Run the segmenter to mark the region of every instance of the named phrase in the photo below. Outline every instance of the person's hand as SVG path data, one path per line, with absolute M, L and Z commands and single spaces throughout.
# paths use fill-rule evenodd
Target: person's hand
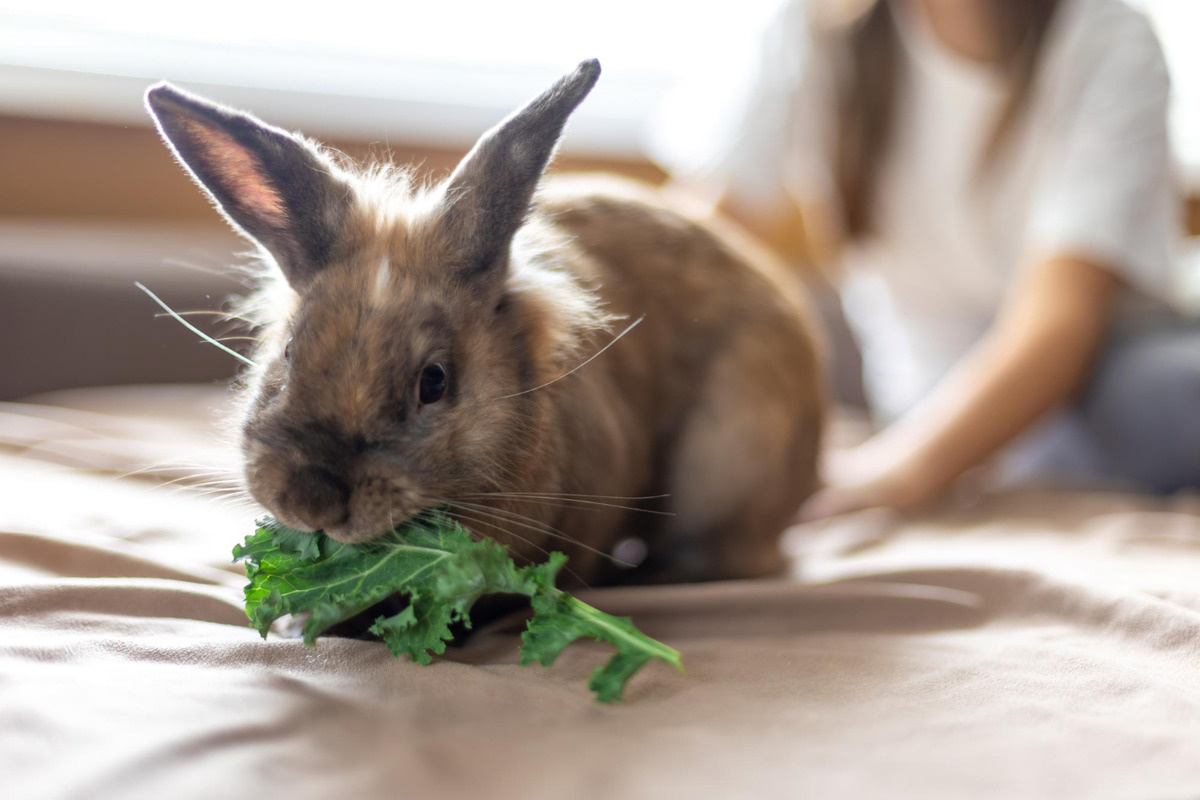
M 803 521 L 813 521 L 869 508 L 882 507 L 902 512 L 915 510 L 932 502 L 941 493 L 942 487 L 930 471 L 874 439 L 857 447 L 831 451 L 824 461 L 824 486 L 808 500 L 801 510 L 800 517 Z

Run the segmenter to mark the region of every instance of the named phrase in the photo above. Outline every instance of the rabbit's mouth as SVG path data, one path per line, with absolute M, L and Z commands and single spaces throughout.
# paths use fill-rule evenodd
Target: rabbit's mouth
M 395 529 L 412 519 L 417 514 L 399 514 L 380 519 L 363 520 L 349 519 L 344 523 L 327 526 L 322 531 L 328 536 L 344 544 L 363 544 L 385 536 Z
M 383 536 L 392 530 L 385 521 L 382 527 L 373 524 L 367 525 L 360 525 L 343 524 L 328 526 L 322 530 L 328 536 L 344 544 L 360 544 L 372 541 Z M 402 524 L 406 519 L 396 521 L 397 525 Z
M 422 503 L 420 496 L 405 480 L 380 476 L 365 478 L 352 487 L 346 499 L 344 516 L 339 520 L 326 524 L 323 529 L 328 536 L 345 544 L 357 544 L 367 542 L 385 535 L 429 508 L 427 503 Z
M 369 475 L 348 480 L 322 467 L 310 465 L 296 469 L 249 469 L 249 491 L 279 520 L 290 527 L 308 531 L 322 530 L 327 535 L 343 544 L 361 544 L 384 536 L 431 506 L 404 476 Z

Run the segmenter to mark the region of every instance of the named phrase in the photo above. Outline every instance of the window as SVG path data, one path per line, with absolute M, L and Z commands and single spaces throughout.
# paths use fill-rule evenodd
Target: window
M 754 50 L 759 26 L 779 0 L 752 0 L 700 6 L 668 0 L 613 0 L 600 6 L 560 0 L 469 0 L 424 2 L 341 0 L 313 14 L 303 11 L 307 4 L 218 0 L 197 4 L 44 0 L 36 4 L 0 0 L 0 111 L 53 116 L 74 115 L 125 123 L 145 121 L 139 98 L 148 81 L 169 78 L 314 135 L 404 139 L 411 142 L 467 145 L 482 131 L 583 58 L 599 57 L 606 75 L 576 120 L 567 146 L 598 155 L 636 155 L 641 125 L 672 84 L 697 64 Z

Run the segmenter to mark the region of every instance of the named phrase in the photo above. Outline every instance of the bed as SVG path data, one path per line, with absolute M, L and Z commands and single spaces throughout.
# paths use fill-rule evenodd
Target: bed
M 220 388 L 169 386 L 74 391 L 0 407 L 0 794 L 7 798 L 532 798 L 771 797 L 1180 798 L 1200 796 L 1200 504 L 1194 496 L 1157 500 L 1107 493 L 1013 491 L 910 520 L 869 512 L 788 532 L 794 574 L 789 579 L 588 591 L 586 601 L 623 616 L 683 651 L 685 674 L 654 663 L 632 680 L 624 704 L 601 707 L 583 685 L 605 651 L 588 645 L 572 645 L 551 670 L 515 663 L 520 619 L 498 619 L 428 667 L 394 659 L 378 643 L 324 638 L 312 649 L 283 634 L 263 640 L 248 625 L 240 605 L 241 577 L 229 549 L 248 532 L 255 512 L 221 491 L 237 460 L 221 432 L 226 400 Z

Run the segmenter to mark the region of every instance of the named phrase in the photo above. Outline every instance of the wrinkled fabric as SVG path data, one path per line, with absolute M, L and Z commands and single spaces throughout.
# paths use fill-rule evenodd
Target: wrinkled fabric
M 237 465 L 229 451 L 213 444 L 212 395 L 181 390 L 97 392 L 53 398 L 76 408 L 8 404 L 0 409 L 0 795 L 13 798 L 551 798 L 772 797 L 1179 798 L 1200 796 L 1200 503 L 1187 498 L 1156 502 L 1125 495 L 1016 493 L 910 521 L 870 512 L 788 533 L 796 573 L 788 579 L 589 591 L 583 598 L 682 650 L 686 673 L 653 663 L 632 680 L 623 705 L 598 706 L 584 687 L 589 671 L 608 654 L 601 645 L 572 645 L 552 668 L 517 666 L 520 616 L 493 622 L 428 667 L 394 659 L 376 643 L 323 638 L 314 649 L 280 633 L 264 641 L 248 627 L 240 602 L 242 579 L 228 552 L 251 528 L 254 510 L 161 476 L 202 471 L 201 483 Z

